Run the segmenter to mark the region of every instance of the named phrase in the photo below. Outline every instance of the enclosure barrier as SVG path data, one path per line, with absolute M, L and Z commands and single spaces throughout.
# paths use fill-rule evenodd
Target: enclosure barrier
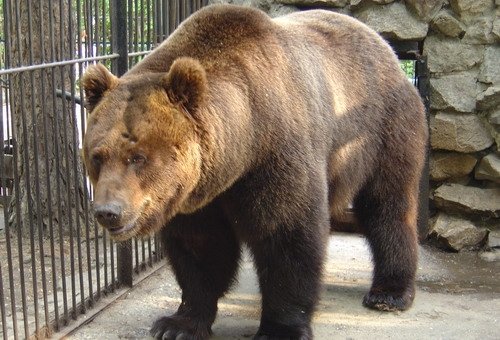
M 0 292 L 1 335 L 4 339 L 45 338 L 57 332 L 96 306 L 97 302 L 124 286 L 131 286 L 139 273 L 150 269 L 163 257 L 157 236 L 116 244 L 103 229 L 97 227 L 91 210 L 92 188 L 85 175 L 80 155 L 87 113 L 82 106 L 83 93 L 78 81 L 90 63 L 102 62 L 120 76 L 163 40 L 189 15 L 203 6 L 208 1 L 154 0 L 0 0 L 0 109 L 0 140 L 5 141 L 0 156 Z

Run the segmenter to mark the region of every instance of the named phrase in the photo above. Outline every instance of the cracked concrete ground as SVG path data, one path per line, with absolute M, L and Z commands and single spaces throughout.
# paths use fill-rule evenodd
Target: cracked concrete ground
M 368 248 L 363 237 L 356 235 L 334 234 L 330 240 L 327 264 L 325 268 L 323 291 L 313 322 L 313 331 L 316 339 L 366 339 L 370 338 L 395 339 L 499 339 L 500 297 L 500 262 L 487 262 L 476 253 L 444 253 L 426 246 L 421 246 L 416 298 L 412 309 L 401 313 L 388 313 L 369 310 L 361 306 L 362 296 L 369 288 L 372 268 Z M 71 339 L 137 339 L 148 338 L 149 328 L 157 317 L 175 312 L 180 300 L 180 291 L 169 267 L 165 265 L 141 282 L 86 323 L 67 335 Z M 213 328 L 213 339 L 248 339 L 257 331 L 259 320 L 260 297 L 252 263 L 249 256 L 245 256 L 241 264 L 238 283 L 228 295 L 219 302 L 219 312 Z

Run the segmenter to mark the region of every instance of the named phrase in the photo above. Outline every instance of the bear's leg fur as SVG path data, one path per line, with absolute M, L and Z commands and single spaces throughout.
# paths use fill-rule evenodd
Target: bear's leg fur
M 211 326 L 215 319 L 217 310 L 217 301 L 230 287 L 234 280 L 237 271 L 240 254 L 240 245 L 231 229 L 220 213 L 212 207 L 208 207 L 191 215 L 178 215 L 163 231 L 163 238 L 167 255 L 179 285 L 182 290 L 182 302 L 175 314 L 158 319 L 154 324 L 151 330 L 152 336 L 161 339 L 207 339 L 211 333 Z
M 408 172 L 392 173 L 390 169 L 398 168 L 396 165 L 380 171 L 373 180 L 368 183 L 356 198 L 354 207 L 358 219 L 365 232 L 371 248 L 374 262 L 374 270 L 372 286 L 370 290 L 364 297 L 363 304 L 367 307 L 385 311 L 406 310 L 411 306 L 415 293 L 414 282 L 417 263 L 418 246 L 416 220 L 417 210 L 418 181 L 417 177 L 418 171 L 409 166 Z M 408 176 L 403 180 L 404 175 Z
M 282 231 L 250 245 L 257 269 L 262 297 L 262 311 L 259 329 L 254 339 L 312 339 L 311 318 L 318 299 L 325 246 L 328 234 L 321 231 L 328 230 L 326 221 L 318 229 L 317 221 L 309 221 L 310 225 L 304 225 L 292 230 Z

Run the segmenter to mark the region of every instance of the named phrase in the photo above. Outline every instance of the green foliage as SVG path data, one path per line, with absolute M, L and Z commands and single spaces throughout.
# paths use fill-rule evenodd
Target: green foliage
M 401 60 L 400 63 L 401 68 L 409 79 L 414 79 L 415 77 L 415 61 L 413 60 Z

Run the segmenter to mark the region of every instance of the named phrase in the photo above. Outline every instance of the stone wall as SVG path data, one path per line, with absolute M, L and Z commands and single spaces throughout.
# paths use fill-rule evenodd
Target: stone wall
M 325 8 L 354 16 L 391 40 L 410 40 L 423 42 L 423 55 L 426 59 L 430 76 L 430 148 L 431 218 L 429 236 L 453 251 L 484 246 L 499 247 L 500 207 L 500 93 L 500 0 L 231 0 L 211 2 L 227 2 L 258 7 L 274 16 L 311 8 Z M 488 231 L 493 232 L 488 239 Z

